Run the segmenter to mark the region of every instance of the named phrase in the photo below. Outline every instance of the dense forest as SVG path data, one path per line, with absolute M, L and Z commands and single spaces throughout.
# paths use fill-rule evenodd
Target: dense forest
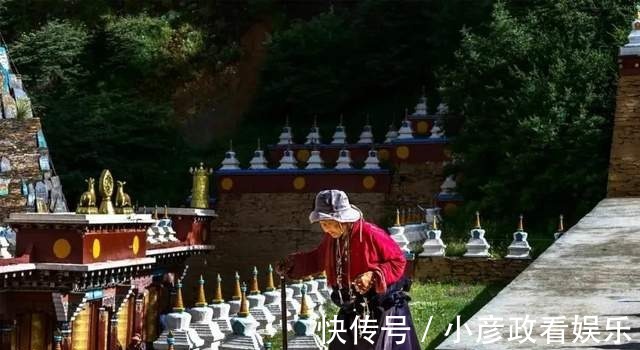
M 82 189 L 83 177 L 96 176 L 102 168 L 110 168 L 117 178 L 126 179 L 133 199 L 141 204 L 182 204 L 190 188 L 188 168 L 200 161 L 217 167 L 230 138 L 245 162 L 258 137 L 273 143 L 287 115 L 297 130 L 307 130 L 315 115 L 328 136 L 342 113 L 353 138 L 368 114 L 379 137 L 390 122 L 399 122 L 405 108 L 415 105 L 422 86 L 426 87 L 430 108 L 443 100 L 463 121 L 462 127 L 451 127 L 446 131 L 455 138 L 456 164 L 449 170 L 463 173 L 460 189 L 470 205 L 495 215 L 510 215 L 520 211 L 554 216 L 560 211 L 579 216 L 604 196 L 615 95 L 617 47 L 624 43 L 634 11 L 631 1 L 601 0 L 487 0 L 361 1 L 212 0 L 0 0 L 0 30 L 46 129 L 54 161 L 72 205 Z

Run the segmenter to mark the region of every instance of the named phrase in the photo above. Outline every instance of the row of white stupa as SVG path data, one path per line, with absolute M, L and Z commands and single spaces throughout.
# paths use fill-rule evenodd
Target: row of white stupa
M 419 253 L 418 257 L 441 257 L 445 256 L 446 246 L 441 238 L 442 232 L 438 227 L 438 219 L 437 215 L 433 215 L 430 225 L 426 223 L 402 225 L 400 223 L 400 215 L 398 210 L 396 217 L 396 224 L 388 229 L 392 237 L 404 252 L 408 255 L 412 255 L 417 246 L 422 242 L 422 252 Z M 485 238 L 485 230 L 481 228 L 479 213 L 476 213 L 476 226 L 468 232 L 470 236 L 466 246 L 466 250 L 465 257 L 475 257 L 486 258 L 490 257 L 489 248 L 491 247 Z M 521 215 L 517 230 L 513 234 L 513 240 L 509 246 L 506 258 L 511 259 L 531 259 L 531 248 L 527 240 L 528 235 L 523 228 L 523 218 Z M 564 231 L 563 222 L 563 217 L 560 215 L 560 222 L 558 230 L 554 235 L 556 239 L 560 237 Z
M 207 304 L 204 289 L 204 281 L 201 276 L 199 282 L 198 300 L 193 307 L 185 311 L 182 300 L 181 284 L 178 284 L 177 294 L 172 312 L 163 316 L 165 328 L 157 340 L 153 343 L 154 349 L 167 350 L 170 342 L 175 350 L 200 349 L 237 349 L 256 350 L 265 348 L 263 336 L 272 337 L 281 329 L 282 314 L 281 291 L 274 287 L 271 265 L 269 267 L 267 291 L 261 294 L 257 283 L 257 269 L 254 268 L 250 291 L 244 284 L 241 288 L 239 274 L 235 275 L 235 292 L 232 300 L 225 304 L 221 290 L 221 279 L 218 274 L 215 296 L 211 304 Z M 318 320 L 324 313 L 323 304 L 331 298 L 325 277 L 296 281 L 285 289 L 286 301 L 287 329 L 295 331 L 295 336 L 288 340 L 289 348 L 296 349 L 326 349 L 315 332 Z
M 283 155 L 279 162 L 277 169 L 282 170 L 299 169 L 298 164 L 298 160 L 296 159 L 292 150 L 288 149 L 283 151 Z M 219 171 L 236 170 L 240 170 L 240 163 L 236 156 L 236 154 L 230 145 L 230 150 L 225 153 L 225 157 L 221 164 Z M 249 169 L 256 170 L 263 170 L 268 169 L 268 162 L 264 155 L 264 151 L 260 149 L 259 143 L 258 148 L 254 153 L 254 157 L 250 160 L 250 165 Z M 316 149 L 312 150 L 304 168 L 309 170 L 318 169 L 325 169 L 325 163 L 321 156 L 321 152 Z M 341 170 L 348 170 L 354 168 L 349 149 L 341 149 L 334 169 Z M 368 155 L 365 160 L 363 169 L 380 169 L 380 162 L 378 156 L 378 152 L 374 149 L 368 150 Z
M 397 131 L 392 123 L 385 136 L 385 143 L 390 143 L 396 140 L 409 140 L 414 138 L 414 132 L 411 121 L 405 115 L 405 119 L 401 122 L 401 126 Z M 343 124 L 341 119 L 334 133 L 330 144 L 335 145 L 344 145 L 348 143 L 347 138 L 346 129 Z M 316 119 L 306 137 L 305 145 L 317 145 L 322 144 L 320 133 L 320 129 L 317 125 Z M 372 126 L 367 122 L 362 131 L 356 144 L 371 144 L 375 143 Z M 287 121 L 279 137 L 278 145 L 285 145 L 294 144 L 292 129 Z M 429 138 L 434 139 L 439 139 L 444 137 L 444 132 L 441 123 L 442 119 L 436 119 L 431 129 Z

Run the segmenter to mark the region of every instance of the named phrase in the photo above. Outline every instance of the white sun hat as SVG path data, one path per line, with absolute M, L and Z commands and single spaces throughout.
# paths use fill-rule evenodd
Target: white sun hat
M 341 223 L 355 222 L 361 219 L 362 215 L 361 211 L 349 203 L 349 200 L 345 192 L 333 189 L 331 190 L 324 190 L 318 193 L 315 200 L 315 207 L 309 216 L 310 223 L 315 223 L 322 220 L 334 220 Z

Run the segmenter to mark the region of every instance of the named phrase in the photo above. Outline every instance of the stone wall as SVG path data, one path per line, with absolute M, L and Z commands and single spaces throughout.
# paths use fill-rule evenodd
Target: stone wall
M 618 85 L 614 126 L 611 151 L 608 185 L 608 197 L 640 196 L 640 75 L 620 75 Z
M 12 212 L 25 211 L 26 199 L 21 192 L 21 182 L 23 178 L 26 181 L 37 181 L 42 179 L 38 162 L 39 158 L 39 153 L 37 145 L 37 133 L 41 128 L 40 120 L 35 118 L 21 120 L 15 119 L 0 119 L 0 157 L 7 157 L 11 163 L 11 172 L 1 173 L 0 177 L 12 179 L 9 185 L 9 195 L 5 197 L 0 196 L 0 222 Z
M 462 282 L 478 282 L 482 283 L 509 282 L 518 275 L 530 264 L 532 260 L 503 259 L 467 258 L 463 257 L 418 257 L 413 263 L 413 280 L 424 281 L 449 282 L 449 281 Z
M 391 191 L 389 198 L 393 205 L 409 205 L 422 204 L 430 206 L 433 197 L 440 192 L 440 187 L 444 181 L 443 170 L 443 162 L 424 162 L 426 163 L 412 164 L 400 163 L 395 169 L 392 182 Z

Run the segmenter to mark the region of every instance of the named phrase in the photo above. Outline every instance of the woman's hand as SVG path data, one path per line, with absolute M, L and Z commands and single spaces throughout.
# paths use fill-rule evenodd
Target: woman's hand
M 371 271 L 369 271 L 364 273 L 357 276 L 353 282 L 353 284 L 357 292 L 361 294 L 364 294 L 370 290 L 373 285 L 374 279 L 374 273 Z

